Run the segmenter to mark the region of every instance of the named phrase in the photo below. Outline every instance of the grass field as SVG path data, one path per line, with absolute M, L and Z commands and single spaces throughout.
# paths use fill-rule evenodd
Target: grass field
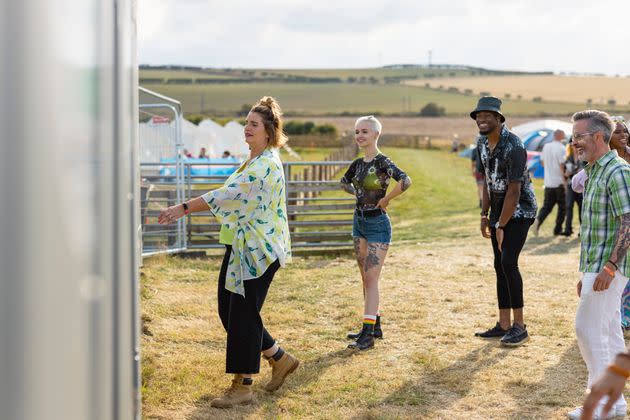
M 567 76 L 500 76 L 488 77 L 477 77 L 447 78 L 427 81 L 407 81 L 409 85 L 423 86 L 428 82 L 433 88 L 442 85 L 449 87 L 456 87 L 461 90 L 470 89 L 476 94 L 484 91 L 504 98 L 508 93 L 513 99 L 520 95 L 523 99 L 530 100 L 536 97 L 540 97 L 544 100 L 586 104 L 590 98 L 593 105 L 607 105 L 609 100 L 614 99 L 619 109 L 628 110 L 630 103 L 630 77 L 589 77 Z
M 415 179 L 412 188 L 390 206 L 395 238 L 383 271 L 381 289 L 384 338 L 370 351 L 356 355 L 346 350 L 345 332 L 358 328 L 361 312 L 361 290 L 355 262 L 349 253 L 335 253 L 325 256 L 300 255 L 276 276 L 262 313 L 267 327 L 283 346 L 302 360 L 302 366 L 277 393 L 267 395 L 262 388 L 271 374 L 265 363 L 254 384 L 259 399 L 255 405 L 225 410 L 212 409 L 208 403 L 230 383 L 224 372 L 225 335 L 216 313 L 216 281 L 220 260 L 217 255 L 194 261 L 165 256 L 146 260 L 142 272 L 142 310 L 145 334 L 142 339 L 144 416 L 149 419 L 266 418 L 377 419 L 406 418 L 448 419 L 561 418 L 582 400 L 587 373 L 576 346 L 573 323 L 577 299 L 575 295 L 579 243 L 577 239 L 551 236 L 553 213 L 542 228 L 540 237 L 528 239 L 520 263 L 525 283 L 526 318 L 532 341 L 517 349 L 503 349 L 494 342 L 475 340 L 473 332 L 494 324 L 497 313 L 490 243 L 478 236 L 478 210 L 468 161 L 440 151 L 385 149 L 388 154 Z M 536 184 L 537 194 L 541 196 L 540 182 Z
M 452 115 L 466 115 L 476 103 L 477 97 L 426 88 L 396 84 L 382 85 L 334 83 L 311 84 L 305 83 L 242 83 L 237 84 L 203 85 L 184 85 L 148 84 L 144 87 L 181 101 L 185 113 L 204 113 L 212 115 L 236 114 L 244 104 L 251 104 L 263 95 L 272 95 L 278 99 L 285 113 L 303 115 L 330 115 L 344 113 L 412 113 L 417 114 L 427 103 L 433 102 L 445 108 L 446 113 Z M 535 116 L 546 114 L 571 114 L 576 108 L 576 104 L 547 102 L 537 103 L 529 101 L 505 100 L 503 110 L 510 115 Z

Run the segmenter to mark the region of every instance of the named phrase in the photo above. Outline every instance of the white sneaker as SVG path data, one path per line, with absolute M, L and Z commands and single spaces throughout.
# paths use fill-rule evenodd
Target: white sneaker
M 593 416 L 593 420 L 606 420 L 618 418 L 625 418 L 626 414 L 627 407 L 613 407 L 605 418 L 601 417 L 601 412 L 602 406 L 597 407 Z M 567 417 L 572 420 L 578 420 L 582 417 L 583 407 L 579 407 L 574 410 L 568 413 Z

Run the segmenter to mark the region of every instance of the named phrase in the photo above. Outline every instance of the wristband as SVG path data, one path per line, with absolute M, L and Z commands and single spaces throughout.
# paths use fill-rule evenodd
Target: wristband
M 187 203 L 185 202 L 183 202 L 182 205 L 184 212 L 184 213 L 186 216 L 189 212 L 189 208 Z
M 626 380 L 630 375 L 630 371 L 629 371 L 618 366 L 614 364 L 612 364 L 608 366 L 607 370 L 620 376 L 624 377 Z
M 604 265 L 603 267 L 603 271 L 604 271 L 612 277 L 615 277 L 615 272 L 611 269 L 608 267 Z
M 488 211 L 481 211 L 480 215 L 483 217 L 485 216 L 486 218 L 488 215 Z
M 609 263 L 614 266 L 615 270 L 618 270 L 618 268 L 617 264 L 613 262 L 610 259 L 606 262 Z

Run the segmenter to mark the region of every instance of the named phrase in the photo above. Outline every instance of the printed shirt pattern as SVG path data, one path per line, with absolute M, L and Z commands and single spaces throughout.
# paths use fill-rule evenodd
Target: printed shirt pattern
M 537 203 L 527 167 L 527 155 L 526 150 L 521 140 L 503 125 L 501 130 L 500 138 L 495 148 L 491 153 L 487 136 L 479 135 L 477 142 L 477 152 L 480 156 L 477 161 L 480 166 L 480 172 L 485 174 L 487 187 L 490 198 L 490 222 L 493 226 L 499 220 L 509 182 L 521 182 L 520 197 L 511 219 L 526 218 L 536 218 Z
M 267 148 L 262 154 L 255 158 L 239 173 L 235 172 L 227 180 L 224 186 L 207 193 L 202 196 L 219 222 L 234 231 L 231 256 L 228 263 L 225 288 L 230 291 L 245 296 L 243 281 L 259 278 L 277 258 L 283 268 L 291 259 L 291 248 L 286 206 L 284 171 L 277 153 Z
M 352 162 L 345 174 L 341 179 L 341 183 L 350 184 L 354 187 L 357 200 L 357 208 L 364 210 L 373 209 L 375 208 L 379 200 L 385 197 L 391 178 L 398 182 L 408 177 L 406 173 L 401 170 L 385 155 L 380 153 L 369 162 L 365 162 L 363 158 L 359 158 Z
M 611 257 L 620 223 L 620 216 L 630 213 L 630 166 L 618 156 L 616 151 L 610 151 L 592 164 L 587 164 L 585 170 L 588 176 L 585 187 L 582 210 L 580 267 L 580 272 L 600 273 L 607 260 Z M 628 277 L 630 273 L 630 265 L 627 255 L 622 260 L 617 262 L 618 269 L 624 276 Z

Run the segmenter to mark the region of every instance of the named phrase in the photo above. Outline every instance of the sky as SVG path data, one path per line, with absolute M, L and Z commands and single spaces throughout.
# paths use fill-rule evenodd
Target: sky
M 601 73 L 609 75 L 630 75 L 630 0 L 600 0 L 596 1 L 570 0 L 393 0 L 389 1 L 351 0 L 267 0 L 257 1 L 235 0 L 138 0 L 138 52 L 140 64 L 178 64 L 222 68 L 359 68 L 398 64 L 429 64 L 429 53 L 433 64 L 458 64 L 502 70 Z

